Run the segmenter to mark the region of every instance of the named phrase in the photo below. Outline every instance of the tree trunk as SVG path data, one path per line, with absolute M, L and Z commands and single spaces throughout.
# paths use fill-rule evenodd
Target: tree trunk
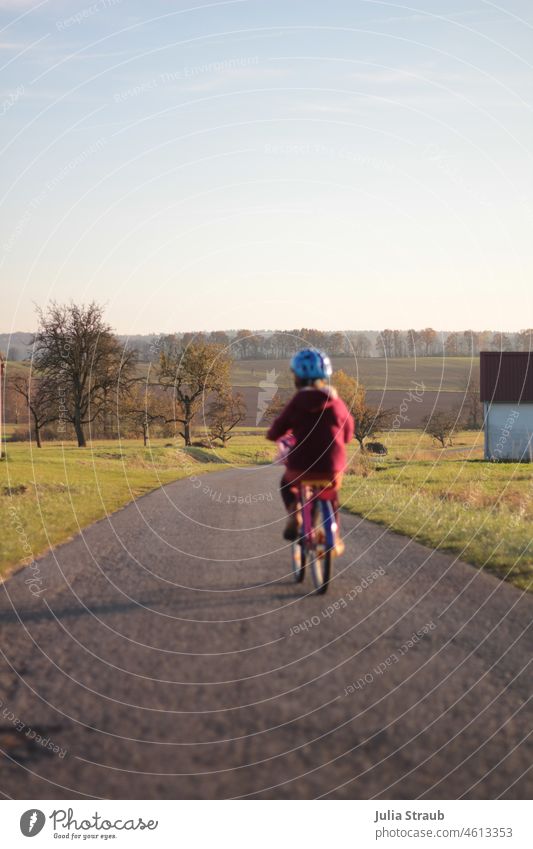
M 77 439 L 78 443 L 78 447 L 86 447 L 86 440 L 80 416 L 76 414 L 74 421 L 74 425 Z
M 191 419 L 186 419 L 183 423 L 183 431 L 182 435 L 184 439 L 185 446 L 191 446 L 192 443 L 191 438 Z
M 148 428 L 147 426 L 143 426 L 143 443 L 145 448 L 147 446 L 148 438 Z
M 40 427 L 37 416 L 33 413 L 34 427 L 37 448 L 41 448 L 42 446 L 40 435 Z

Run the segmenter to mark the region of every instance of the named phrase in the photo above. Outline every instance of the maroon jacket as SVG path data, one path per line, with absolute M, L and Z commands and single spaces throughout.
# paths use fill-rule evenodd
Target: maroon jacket
M 273 423 L 267 433 L 267 439 L 276 441 L 290 431 L 296 439 L 296 446 L 291 450 L 288 460 L 288 468 L 293 471 L 317 474 L 333 475 L 343 471 L 346 465 L 346 454 L 345 445 L 353 438 L 354 426 L 352 417 L 346 406 L 333 389 L 304 388 L 296 393 Z

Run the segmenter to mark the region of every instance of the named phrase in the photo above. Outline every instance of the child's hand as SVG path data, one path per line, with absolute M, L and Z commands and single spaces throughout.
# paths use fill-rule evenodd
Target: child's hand
M 291 434 L 287 434 L 278 440 L 277 439 L 278 453 L 274 463 L 281 464 L 286 464 L 289 456 L 296 443 L 295 437 Z

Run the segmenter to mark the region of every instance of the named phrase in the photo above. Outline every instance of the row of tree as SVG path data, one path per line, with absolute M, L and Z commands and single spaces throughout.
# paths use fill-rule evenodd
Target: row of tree
M 533 351 L 533 328 L 514 333 L 486 331 L 439 332 L 432 328 L 412 329 L 405 331 L 388 329 L 378 332 L 328 332 L 306 328 L 287 331 L 259 332 L 243 329 L 233 332 L 222 331 L 186 333 L 176 336 L 186 348 L 191 342 L 216 344 L 227 350 L 234 359 L 286 359 L 306 345 L 326 350 L 333 357 L 347 356 L 360 358 L 375 357 L 399 358 L 437 356 L 475 356 L 482 350 L 505 351 Z M 136 345 L 142 358 L 149 362 L 158 361 L 160 344 L 165 344 L 165 337 L 136 338 Z
M 500 332 L 467 330 L 462 332 L 439 333 L 432 328 L 426 328 L 419 331 L 414 330 L 404 331 L 385 329 L 378 335 L 375 345 L 378 356 L 399 358 L 443 355 L 449 357 L 478 355 L 480 351 L 485 350 L 506 352 L 511 351 L 533 351 L 533 328 L 510 334 Z
M 85 446 L 87 428 L 93 436 L 142 435 L 146 445 L 151 430 L 157 428 L 162 435 L 172 435 L 177 430 L 187 446 L 192 444 L 192 424 L 201 418 L 210 440 L 224 446 L 237 425 L 244 420 L 247 412 L 242 395 L 232 391 L 230 379 L 232 345 L 213 334 L 207 339 L 198 335 L 166 336 L 157 340 L 157 362 L 140 375 L 138 351 L 123 344 L 105 321 L 102 307 L 94 303 L 84 306 L 51 303 L 44 310 L 38 309 L 39 327 L 33 340 L 31 371 L 8 378 L 10 391 L 23 400 L 38 447 L 44 430 L 53 426 L 57 435 L 67 438 L 74 433 L 80 447 Z M 356 438 L 363 450 L 367 440 L 391 427 L 394 411 L 373 407 L 367 403 L 364 386 L 340 369 L 333 376 L 334 385 L 354 416 Z M 462 412 L 452 411 L 451 420 L 476 429 L 482 424 L 478 384 L 470 380 L 465 388 Z M 287 401 L 288 391 L 275 395 L 265 418 L 272 419 Z M 440 413 L 425 422 L 428 428 L 438 426 L 442 430 L 444 413 Z M 305 343 L 311 345 L 326 344 L 312 331 L 306 331 Z M 241 336 L 241 345 L 252 337 Z M 430 345 L 428 335 L 424 344 Z
M 203 406 L 210 437 L 225 445 L 236 425 L 245 418 L 246 410 L 242 396 L 232 392 L 230 381 L 231 359 L 225 346 L 205 341 L 194 341 L 188 344 L 175 337 L 166 337 L 160 348 L 158 364 L 145 376 L 139 375 L 137 350 L 123 345 L 104 319 L 103 308 L 94 302 L 86 306 L 51 304 L 43 310 L 38 309 L 39 327 L 33 340 L 31 369 L 29 373 L 15 375 L 8 380 L 10 390 L 23 400 L 37 444 L 40 448 L 43 429 L 53 424 L 59 436 L 74 433 L 80 448 L 86 445 L 87 429 L 97 426 L 108 436 L 133 429 L 142 434 L 146 444 L 151 427 L 156 425 L 177 427 L 187 446 L 192 442 L 192 423 Z
M 345 356 L 363 358 L 374 357 L 400 358 L 434 356 L 476 356 L 481 350 L 504 351 L 533 351 L 533 328 L 514 333 L 505 333 L 498 331 L 462 331 L 440 332 L 430 327 L 421 329 L 369 331 L 326 332 L 315 329 L 301 328 L 288 331 L 255 331 L 244 329 L 234 331 L 190 332 L 168 336 L 154 335 L 127 337 L 117 337 L 121 343 L 129 348 L 135 348 L 139 360 L 155 364 L 159 362 L 161 348 L 166 345 L 168 339 L 177 340 L 185 349 L 192 343 L 217 345 L 223 348 L 232 359 L 287 359 L 299 349 L 307 345 L 325 349 L 333 357 Z M 10 338 L 6 337 L 9 348 L 9 359 L 25 359 L 28 354 L 28 345 L 24 346 L 20 341 L 12 343 Z M 14 334 L 14 338 L 23 334 Z

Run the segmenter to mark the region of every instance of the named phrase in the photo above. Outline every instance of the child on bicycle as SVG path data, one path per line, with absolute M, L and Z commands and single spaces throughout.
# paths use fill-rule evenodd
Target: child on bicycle
M 354 426 L 351 414 L 329 381 L 332 371 L 330 359 L 324 352 L 314 349 L 303 349 L 291 359 L 291 366 L 297 391 L 268 430 L 267 438 L 275 442 L 288 434 L 292 436 L 280 489 L 282 499 L 289 515 L 283 535 L 286 540 L 294 540 L 298 538 L 301 521 L 297 507 L 297 488 L 300 481 L 329 482 L 336 493 L 340 486 L 346 463 L 346 445 L 353 438 Z M 333 507 L 337 510 L 338 502 L 335 496 Z

